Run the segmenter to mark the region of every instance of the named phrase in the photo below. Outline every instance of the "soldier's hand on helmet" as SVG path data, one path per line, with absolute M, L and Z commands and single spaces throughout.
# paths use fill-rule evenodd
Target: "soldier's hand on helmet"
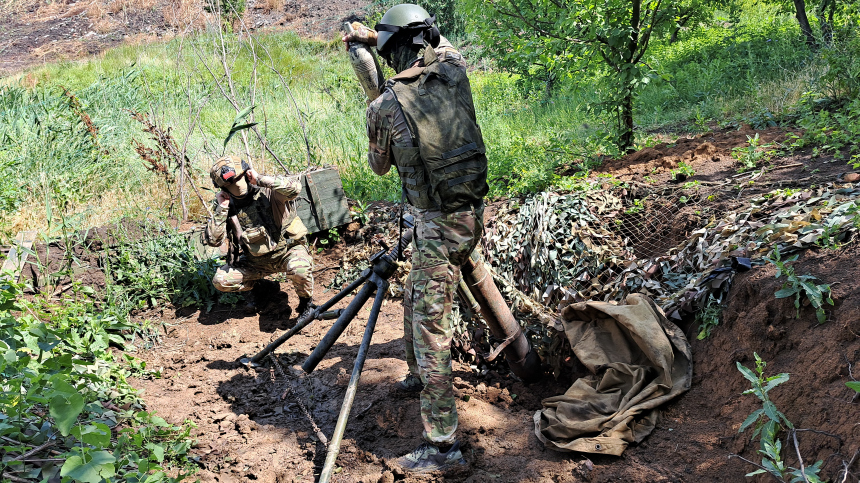
M 246 171 L 246 173 L 248 182 L 253 185 L 257 185 L 258 183 L 259 178 L 259 174 L 252 168 Z
M 343 42 L 357 42 L 366 44 L 372 46 L 377 46 L 377 33 L 375 30 L 364 25 L 359 22 L 353 22 L 351 25 L 354 30 L 346 34 L 342 38 Z
M 229 206 L 230 197 L 228 193 L 222 190 L 217 193 L 216 197 L 216 201 L 224 208 L 230 207 Z

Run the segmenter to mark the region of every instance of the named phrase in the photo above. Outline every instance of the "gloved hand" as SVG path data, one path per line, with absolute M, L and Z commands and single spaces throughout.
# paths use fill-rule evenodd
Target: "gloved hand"
M 355 42 L 364 43 L 371 46 L 377 46 L 377 33 L 375 30 L 364 25 L 359 22 L 353 22 L 351 25 L 354 31 L 346 34 L 342 38 L 343 42 Z
M 229 206 L 230 197 L 228 193 L 222 190 L 217 193 L 216 196 L 217 203 L 222 207 L 224 208 L 228 208 Z

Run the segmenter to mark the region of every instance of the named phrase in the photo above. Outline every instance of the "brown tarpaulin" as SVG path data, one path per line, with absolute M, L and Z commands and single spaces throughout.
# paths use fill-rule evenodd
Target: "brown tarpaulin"
M 658 416 L 657 407 L 689 389 L 692 377 L 692 361 L 690 345 L 681 330 L 667 319 L 663 313 L 647 296 L 632 293 L 626 300 L 627 305 L 615 305 L 603 302 L 576 303 L 563 309 L 561 313 L 566 335 L 575 354 L 594 376 L 579 379 L 562 395 L 543 400 L 544 408 L 534 414 L 535 433 L 548 447 L 556 450 L 621 455 L 629 443 L 641 441 L 654 429 Z

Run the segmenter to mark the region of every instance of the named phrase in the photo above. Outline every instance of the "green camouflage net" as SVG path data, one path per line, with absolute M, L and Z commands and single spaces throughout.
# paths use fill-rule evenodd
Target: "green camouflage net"
M 481 249 L 498 285 L 541 358 L 557 376 L 571 363 L 570 349 L 557 320 L 557 310 L 571 303 L 590 300 L 621 302 L 629 293 L 642 293 L 652 298 L 672 318 L 678 320 L 703 308 L 710 303 L 723 304 L 735 272 L 731 267 L 732 257 L 750 258 L 757 265 L 777 246 L 783 255 L 815 246 L 835 246 L 854 237 L 860 224 L 860 190 L 849 184 L 802 190 L 777 190 L 745 202 L 734 200 L 737 193 L 720 187 L 654 189 L 644 185 L 604 186 L 595 183 L 581 190 L 569 192 L 547 192 L 494 204 L 487 211 L 487 225 Z M 488 362 L 485 356 L 497 342 L 489 335 L 479 317 L 462 304 L 454 310 L 456 331 L 455 352 L 482 373 L 500 361 Z M 337 285 L 348 282 L 360 274 L 361 262 L 375 250 L 358 248 L 349 248 Z M 380 230 L 390 247 L 398 234 L 393 221 Z M 402 283 L 409 268 L 404 266 L 396 278 Z

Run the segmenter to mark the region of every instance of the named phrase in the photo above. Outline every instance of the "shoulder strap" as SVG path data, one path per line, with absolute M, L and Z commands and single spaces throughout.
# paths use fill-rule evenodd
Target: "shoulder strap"
M 409 80 L 417 78 L 425 71 L 425 67 L 416 66 L 405 70 L 398 74 L 392 77 L 391 80 L 400 81 L 405 80 Z

